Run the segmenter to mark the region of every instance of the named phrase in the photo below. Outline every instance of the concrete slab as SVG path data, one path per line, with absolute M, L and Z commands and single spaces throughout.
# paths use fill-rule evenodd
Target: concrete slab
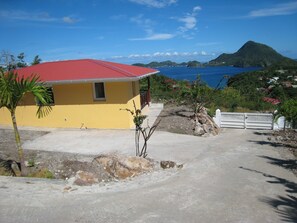
M 42 127 L 42 130 L 50 131 L 50 133 L 39 138 L 33 141 L 28 141 L 24 143 L 24 149 L 52 151 L 84 154 L 91 155 L 96 155 L 102 153 L 119 151 L 126 154 L 134 155 L 135 151 L 134 138 L 135 130 L 112 130 L 90 129 L 48 129 L 50 128 L 44 129 Z M 154 103 L 149 106 L 148 116 L 144 123 L 144 126 L 152 126 L 163 108 L 163 104 L 154 104 Z M 23 127 L 20 129 L 33 130 L 40 130 L 41 128 Z
M 23 145 L 24 149 L 37 150 L 52 151 L 74 153 L 82 154 L 95 155 L 102 153 L 120 151 L 127 154 L 134 155 L 134 130 L 109 130 L 87 129 L 72 129 L 70 130 L 53 130 L 49 133 L 32 141 L 26 141 Z
M 155 122 L 159 115 L 163 109 L 164 105 L 161 103 L 152 103 L 149 107 L 148 117 L 147 120 L 146 124 L 151 127 Z

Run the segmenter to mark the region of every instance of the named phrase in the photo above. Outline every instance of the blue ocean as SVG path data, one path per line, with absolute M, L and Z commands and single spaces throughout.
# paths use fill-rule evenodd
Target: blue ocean
M 196 79 L 197 75 L 200 75 L 202 80 L 203 81 L 209 86 L 215 88 L 219 83 L 225 75 L 232 76 L 233 76 L 240 73 L 258 70 L 262 69 L 258 67 L 252 67 L 242 68 L 227 66 L 214 66 L 212 67 L 200 67 L 196 68 L 186 67 L 161 67 L 155 68 L 160 71 L 160 74 L 179 80 L 185 80 L 192 81 Z M 223 80 L 220 85 L 220 87 L 222 87 L 226 86 L 227 80 L 228 79 L 223 79 Z

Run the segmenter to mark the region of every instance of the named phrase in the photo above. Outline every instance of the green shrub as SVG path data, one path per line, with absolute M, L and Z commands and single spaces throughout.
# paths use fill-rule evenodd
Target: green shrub
M 54 177 L 53 173 L 51 172 L 46 168 L 43 168 L 35 172 L 29 174 L 28 177 L 39 178 L 44 178 L 53 179 Z

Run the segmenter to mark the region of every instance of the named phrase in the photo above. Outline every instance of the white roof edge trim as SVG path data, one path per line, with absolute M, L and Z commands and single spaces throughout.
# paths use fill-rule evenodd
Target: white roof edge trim
M 134 77 L 116 78 L 102 78 L 86 79 L 72 80 L 54 81 L 44 81 L 44 83 L 51 85 L 71 84 L 85 83 L 102 82 L 124 82 L 137 81 L 146 77 L 159 73 L 159 71 L 155 71 L 155 72 L 148 73 L 144 75 L 138 77 Z

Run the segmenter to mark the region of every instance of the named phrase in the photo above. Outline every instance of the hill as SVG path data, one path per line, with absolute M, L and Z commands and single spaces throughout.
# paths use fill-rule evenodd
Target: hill
M 147 67 L 155 68 L 160 67 L 165 67 L 163 66 L 170 67 L 182 66 L 193 67 L 202 67 L 203 65 L 203 64 L 197 61 L 191 61 L 179 63 L 173 62 L 169 60 L 165 61 L 159 62 L 154 61 L 147 64 L 139 63 L 132 64 L 136 66 Z
M 171 66 L 178 66 L 179 64 L 175 62 L 173 62 L 169 60 L 161 62 L 154 61 L 147 64 L 139 63 L 133 64 L 134 66 L 149 67 L 154 68 L 158 67 Z
M 267 67 L 272 65 L 285 66 L 297 66 L 297 62 L 289 58 L 283 56 L 277 52 L 272 48 L 264 44 L 258 43 L 252 41 L 248 41 L 236 52 L 232 54 L 228 54 L 224 53 L 215 59 L 210 61 L 208 65 L 219 65 L 241 67 L 248 67 L 252 66 Z

